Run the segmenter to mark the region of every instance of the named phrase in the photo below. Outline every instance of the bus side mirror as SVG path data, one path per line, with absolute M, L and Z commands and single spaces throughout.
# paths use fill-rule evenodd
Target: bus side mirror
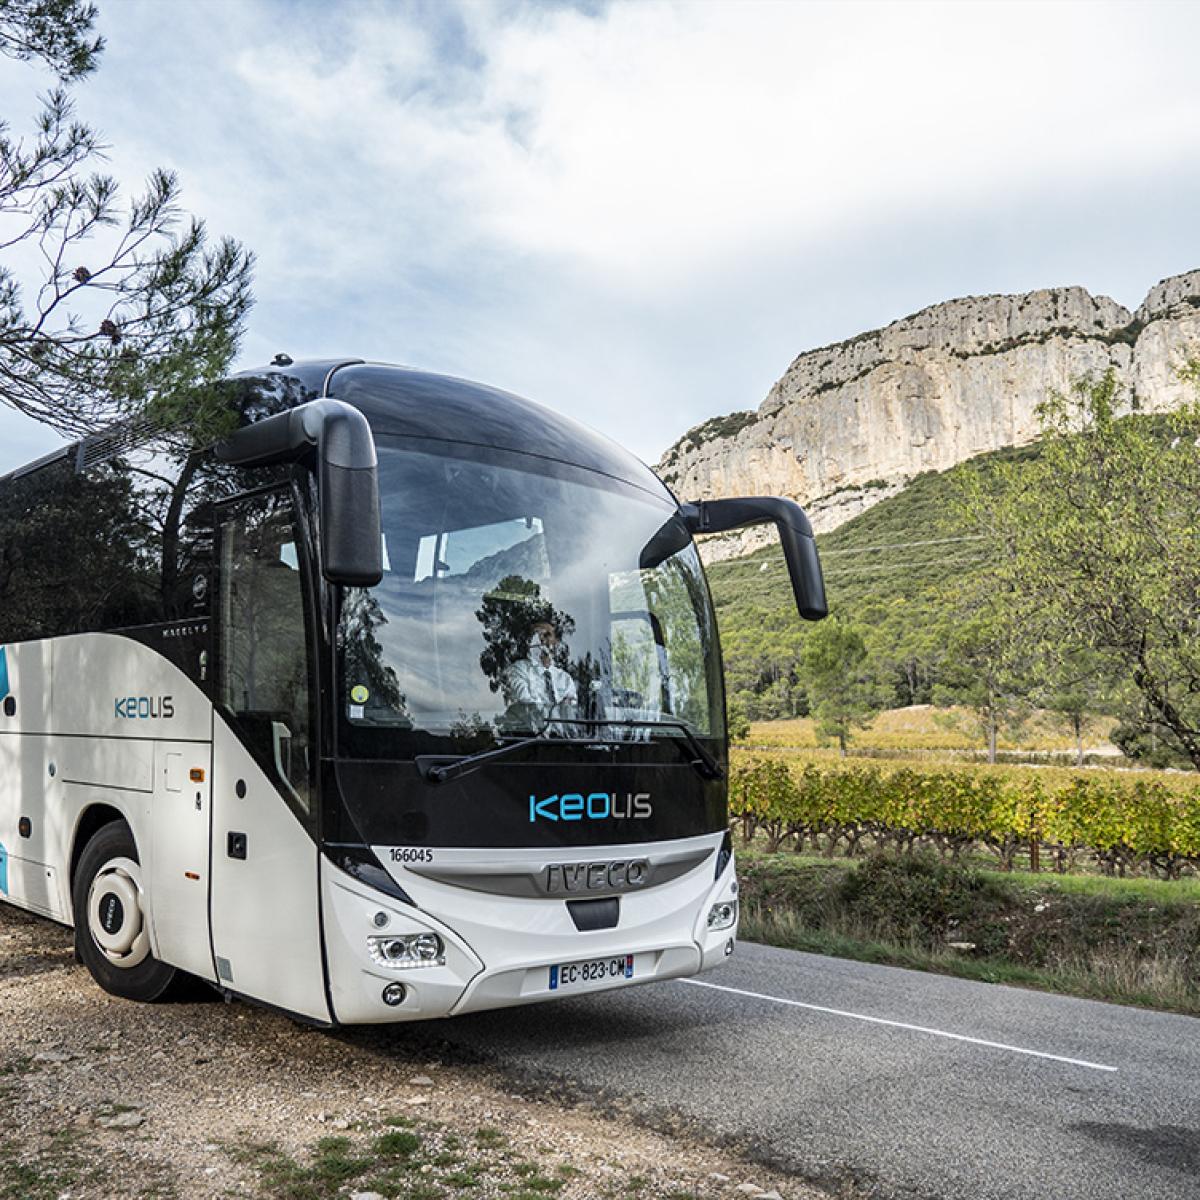
M 822 571 L 811 526 L 802 508 L 793 501 L 777 497 L 743 497 L 681 504 L 681 515 L 692 533 L 716 533 L 770 521 L 777 527 L 798 609 L 802 618 L 813 621 L 823 619 L 828 614 Z
M 315 451 L 320 509 L 320 544 L 323 574 L 329 582 L 351 586 L 375 586 L 382 578 L 382 539 L 376 451 L 372 433 L 363 413 L 346 403 L 329 397 L 309 402 L 239 429 L 214 448 L 218 460 L 242 466 L 262 466 L 307 458 Z

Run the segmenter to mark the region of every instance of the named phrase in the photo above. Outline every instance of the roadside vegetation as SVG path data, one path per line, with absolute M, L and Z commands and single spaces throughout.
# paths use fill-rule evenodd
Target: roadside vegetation
M 737 751 L 731 770 L 731 816 L 738 834 L 744 937 L 768 944 L 1200 1014 L 1200 787 L 1191 775 L 1175 772 L 1127 772 L 900 761 L 851 763 L 821 752 Z
M 741 933 L 746 939 L 799 950 L 941 973 L 981 981 L 1031 987 L 1083 997 L 1200 1015 L 1200 887 L 1193 881 L 1177 882 L 1000 873 L 961 863 L 941 861 L 926 851 L 905 855 L 875 853 L 856 861 L 742 851 L 739 860 L 743 910 Z
M 1167 772 L 1126 772 L 918 762 L 850 763 L 798 754 L 734 752 L 730 775 L 730 814 L 748 844 L 761 836 L 768 851 L 789 850 L 855 857 L 874 849 L 907 853 L 925 848 L 957 862 L 984 851 L 1001 870 L 1008 871 L 1025 861 L 1035 870 L 1045 864 L 1062 875 L 1083 868 L 1121 877 L 1143 874 L 1172 881 L 1200 870 L 1200 787 L 1190 774 Z

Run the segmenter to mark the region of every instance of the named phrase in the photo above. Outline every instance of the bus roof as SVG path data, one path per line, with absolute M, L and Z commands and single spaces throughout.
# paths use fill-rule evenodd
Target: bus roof
M 272 380 L 271 395 L 286 394 L 294 404 L 329 395 L 362 410 L 376 436 L 430 439 L 506 449 L 569 463 L 623 480 L 673 502 L 673 497 L 651 469 L 614 441 L 583 424 L 539 404 L 488 385 L 400 366 L 351 360 L 292 363 L 239 374 L 242 380 Z

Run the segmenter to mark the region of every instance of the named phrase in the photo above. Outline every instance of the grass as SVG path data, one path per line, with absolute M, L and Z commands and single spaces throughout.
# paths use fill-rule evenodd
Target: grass
M 415 1133 L 405 1130 L 395 1130 L 381 1135 L 375 1139 L 373 1148 L 376 1155 L 387 1159 L 409 1158 L 421 1148 L 421 1138 Z M 435 1160 L 436 1165 L 441 1165 Z
M 1200 878 L 1194 877 L 1171 881 L 1139 877 L 1120 878 L 1095 874 L 1069 874 L 1061 875 L 1042 872 L 1035 873 L 1027 871 L 1008 873 L 993 871 L 985 872 L 997 878 L 1011 881 L 1014 886 L 1030 891 L 1097 897 L 1111 899 L 1139 900 L 1150 904 L 1167 906 L 1182 905 L 1200 905 Z
M 252 1143 L 235 1149 L 232 1154 L 236 1162 L 253 1167 L 259 1177 L 260 1194 L 278 1200 L 324 1200 L 337 1195 L 344 1185 L 362 1177 L 373 1164 L 373 1158 L 356 1151 L 352 1139 L 345 1137 L 326 1137 L 317 1142 L 306 1162 L 298 1161 L 274 1143 Z
M 14 1136 L 6 1130 L 0 1134 L 0 1199 L 5 1200 L 53 1200 L 86 1177 L 95 1178 L 92 1169 L 93 1155 L 78 1129 L 68 1127 L 57 1130 L 51 1137 L 48 1144 L 40 1144 L 37 1149 L 31 1149 L 31 1139 L 18 1133 Z M 0 1103 L 9 1104 L 9 1097 L 0 1095 Z
M 806 951 L 937 972 L 971 979 L 1028 986 L 1067 994 L 1200 1015 L 1200 882 L 1045 875 L 1021 877 L 917 856 L 878 856 L 858 861 L 751 852 L 740 855 L 742 910 L 741 935 L 750 940 Z
M 1081 874 L 1083 867 L 1070 874 L 1059 874 L 1046 869 L 1036 872 L 1029 870 L 1027 856 L 1012 873 L 996 870 L 993 857 L 975 854 L 963 857 L 962 866 L 975 870 L 989 879 L 1032 893 L 1090 896 L 1118 900 L 1138 900 L 1155 905 L 1200 905 L 1200 877 L 1194 876 L 1171 881 L 1139 876 L 1118 877 L 1089 872 Z M 736 847 L 739 861 L 775 860 L 806 868 L 834 868 L 852 861 L 840 856 L 785 851 L 775 855 L 768 854 L 764 848 L 765 839 L 761 836 L 749 847 L 739 841 Z
M 29 1126 L 17 1079 L 36 1067 L 27 1057 L 0 1066 L 0 1161 L 0 1200 L 56 1200 L 84 1182 L 94 1188 L 103 1188 L 106 1194 L 127 1196 L 139 1200 L 167 1200 L 177 1194 L 174 1182 L 161 1168 L 140 1164 L 137 1184 L 129 1184 L 129 1162 L 115 1163 L 101 1152 L 92 1131 L 66 1124 L 46 1134 L 35 1133 Z
M 464 1146 L 462 1139 L 432 1121 L 419 1123 L 407 1117 L 387 1117 L 374 1125 L 366 1124 L 351 1135 L 323 1138 L 299 1154 L 287 1152 L 276 1143 L 245 1143 L 225 1148 L 235 1162 L 252 1170 L 258 1181 L 257 1195 L 266 1200 L 333 1200 L 355 1191 L 374 1191 L 391 1200 L 440 1200 L 476 1194 L 501 1195 L 508 1200 L 546 1200 L 557 1195 L 579 1171 L 566 1164 L 549 1171 L 539 1163 L 516 1158 L 508 1148 L 508 1138 L 498 1130 L 487 1126 L 475 1131 L 473 1147 Z

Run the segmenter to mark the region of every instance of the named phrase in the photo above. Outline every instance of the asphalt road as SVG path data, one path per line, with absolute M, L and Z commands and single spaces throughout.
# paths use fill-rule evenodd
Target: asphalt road
M 462 1052 L 481 1056 L 518 1080 L 605 1096 L 658 1123 L 672 1114 L 716 1140 L 732 1139 L 792 1173 L 874 1197 L 926 1197 L 1198 1200 L 1200 1196 L 1200 1020 L 745 944 L 725 966 L 696 980 L 667 982 L 441 1022 L 426 1029 Z M 381 1049 L 403 1029 L 383 1033 Z

